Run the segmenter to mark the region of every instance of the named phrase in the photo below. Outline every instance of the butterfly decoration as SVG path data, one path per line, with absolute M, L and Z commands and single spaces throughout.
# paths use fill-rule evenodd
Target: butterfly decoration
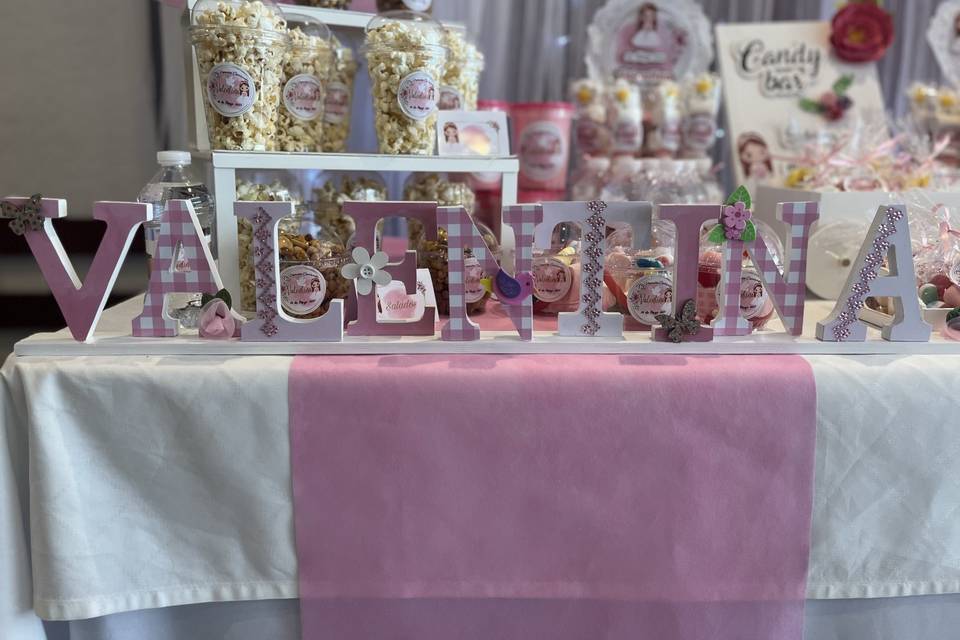
M 9 224 L 10 229 L 17 235 L 23 235 L 27 230 L 38 231 L 43 228 L 43 218 L 41 214 L 42 195 L 36 194 L 20 207 L 6 201 L 0 202 L 0 218 L 12 218 Z
M 696 317 L 696 303 L 691 299 L 685 302 L 674 317 L 669 314 L 659 314 L 655 316 L 656 320 L 667 333 L 668 339 L 675 343 L 682 343 L 684 335 L 694 335 L 698 333 L 700 329 L 700 323 Z
M 481 283 L 487 291 L 494 293 L 502 304 L 519 305 L 533 293 L 533 278 L 531 273 L 518 273 L 516 277 L 512 277 L 500 268 L 495 278 L 481 278 Z

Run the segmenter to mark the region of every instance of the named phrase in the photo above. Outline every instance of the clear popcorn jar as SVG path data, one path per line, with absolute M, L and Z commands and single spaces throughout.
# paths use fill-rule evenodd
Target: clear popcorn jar
M 342 153 L 347 150 L 347 142 L 350 133 L 352 101 L 357 65 L 352 49 L 343 45 L 334 36 L 333 41 L 334 59 L 332 71 L 326 89 L 321 146 L 321 152 Z
M 287 14 L 288 28 L 287 47 L 284 55 L 281 79 L 282 92 L 277 127 L 277 150 L 292 152 L 307 152 L 320 151 L 324 130 L 324 111 L 329 78 L 334 56 L 330 31 L 323 23 L 308 16 Z
M 274 150 L 276 146 L 276 131 L 281 99 L 281 76 L 287 36 L 286 20 L 272 0 L 200 0 L 192 10 L 190 34 L 197 61 L 202 87 L 210 146 L 216 150 Z
M 475 45 L 467 41 L 462 31 L 448 28 L 444 32 L 444 43 L 447 53 L 441 83 L 438 105 L 439 110 L 454 110 L 473 111 L 477 110 L 477 104 L 480 75 L 484 67 L 484 57 Z
M 440 87 L 447 51 L 443 44 L 443 27 L 428 15 L 409 11 L 386 12 L 374 17 L 366 27 L 365 53 L 370 76 L 376 129 L 380 154 L 430 155 L 434 152 L 436 136 L 435 129 Z

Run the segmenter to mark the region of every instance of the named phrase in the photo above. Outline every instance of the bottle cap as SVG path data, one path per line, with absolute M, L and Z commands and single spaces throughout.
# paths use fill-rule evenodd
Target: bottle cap
M 157 152 L 157 161 L 161 166 L 180 165 L 189 165 L 191 162 L 191 156 L 189 152 L 172 150 L 167 150 Z

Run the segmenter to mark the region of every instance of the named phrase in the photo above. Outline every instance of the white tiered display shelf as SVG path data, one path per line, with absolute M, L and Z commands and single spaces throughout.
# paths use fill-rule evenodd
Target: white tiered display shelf
M 216 204 L 217 262 L 224 285 L 235 299 L 240 299 L 240 289 L 237 229 L 233 208 L 236 197 L 237 171 L 282 170 L 355 171 L 371 171 L 383 173 L 427 172 L 500 174 L 502 178 L 501 202 L 505 205 L 516 204 L 519 161 L 515 156 L 490 158 L 471 157 L 357 154 L 220 151 L 210 151 L 204 111 L 202 84 L 193 49 L 188 40 L 185 54 L 189 69 L 187 101 L 192 107 L 189 112 L 194 151 L 198 159 L 209 161 L 212 167 L 213 191 Z M 284 11 L 316 18 L 335 30 L 362 31 L 375 14 L 341 10 L 325 9 L 299 5 L 279 4 Z M 189 0 L 183 19 L 183 29 L 190 28 L 190 11 L 199 0 Z M 354 100 L 355 108 L 371 108 Z M 463 29 L 462 25 L 446 24 L 450 28 Z

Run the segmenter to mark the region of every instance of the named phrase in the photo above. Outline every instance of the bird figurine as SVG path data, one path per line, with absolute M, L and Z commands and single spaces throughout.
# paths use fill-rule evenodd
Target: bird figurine
M 486 290 L 496 295 L 501 304 L 518 305 L 533 293 L 533 275 L 528 272 L 517 273 L 516 277 L 512 277 L 503 270 L 499 269 L 495 278 L 486 277 L 481 279 L 481 283 Z

